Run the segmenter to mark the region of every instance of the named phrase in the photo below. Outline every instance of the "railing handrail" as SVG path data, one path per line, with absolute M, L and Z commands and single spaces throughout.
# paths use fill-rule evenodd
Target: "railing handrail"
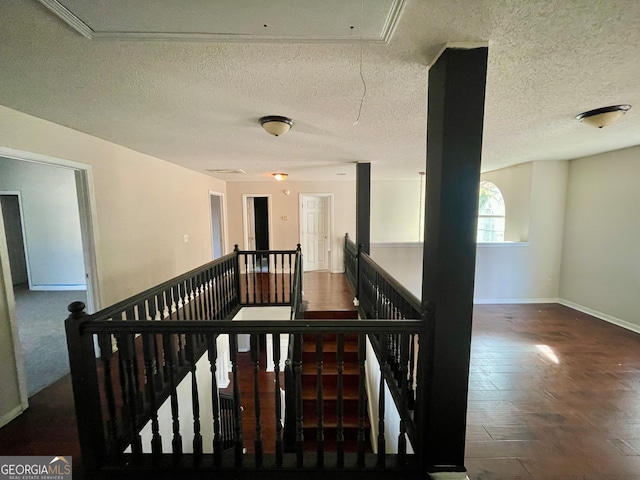
M 276 255 L 285 254 L 294 254 L 298 251 L 296 250 L 237 250 L 236 253 L 243 254 L 278 254 Z
M 165 290 L 180 282 L 191 278 L 198 273 L 225 262 L 235 257 L 237 253 L 233 252 L 201 266 L 193 269 L 186 273 L 182 274 L 144 291 L 98 311 L 88 316 L 89 320 L 97 320 L 101 318 L 109 318 L 114 314 L 135 306 L 157 292 Z
M 300 319 L 294 322 L 287 320 L 244 320 L 240 322 L 231 320 L 218 320 L 214 322 L 209 322 L 198 320 L 164 320 L 160 322 L 147 320 L 137 321 L 129 321 L 93 320 L 89 317 L 85 317 L 78 326 L 82 334 L 97 334 L 101 333 L 124 334 L 138 333 L 143 334 L 153 334 L 157 333 L 172 334 L 243 334 L 252 333 L 256 334 L 269 333 L 307 333 L 311 330 L 315 333 L 386 333 L 391 329 L 398 333 L 409 333 L 420 331 L 424 326 L 424 322 L 418 319 L 412 320 L 314 320 L 310 323 Z
M 404 297 L 404 298 L 417 312 L 421 312 L 421 301 L 416 296 L 400 283 L 377 263 L 367 254 L 364 252 L 360 252 L 359 259 L 373 267 L 382 278 L 393 288 Z

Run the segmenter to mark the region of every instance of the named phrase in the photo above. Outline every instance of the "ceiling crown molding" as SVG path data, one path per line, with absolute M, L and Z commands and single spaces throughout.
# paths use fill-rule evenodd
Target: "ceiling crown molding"
M 64 6 L 56 0 L 39 0 L 41 4 L 42 4 L 55 14 L 80 34 L 89 39 L 94 38 L 95 31 Z
M 231 33 L 197 32 L 147 31 L 105 31 L 93 28 L 65 6 L 57 0 L 37 0 L 72 28 L 85 37 L 92 40 L 139 40 L 216 42 L 271 43 L 317 43 L 336 44 L 353 43 L 386 44 L 391 39 L 407 0 L 393 0 L 390 7 L 382 29 L 378 35 L 361 37 L 351 36 L 338 36 L 330 37 L 310 36 L 306 37 L 291 35 Z

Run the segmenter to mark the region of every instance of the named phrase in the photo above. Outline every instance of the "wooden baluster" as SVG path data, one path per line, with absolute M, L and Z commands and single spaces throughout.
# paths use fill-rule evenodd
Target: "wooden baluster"
M 190 277 L 185 281 L 187 285 L 187 290 L 189 298 L 189 311 L 188 320 L 198 320 L 197 301 L 197 293 L 196 288 L 197 286 L 194 277 Z
M 304 459 L 304 444 L 303 421 L 302 379 L 302 334 L 294 334 L 294 356 L 293 363 L 295 383 L 295 397 L 296 432 L 296 463 L 297 467 L 302 467 Z
M 135 384 L 136 400 L 138 408 L 142 408 L 142 400 L 140 376 L 138 357 L 138 353 L 135 344 L 135 340 L 132 340 L 131 347 L 131 351 L 133 374 L 133 379 Z M 126 310 L 127 319 L 133 321 L 140 317 L 136 317 L 135 307 L 132 307 Z
M 285 295 L 285 285 L 284 281 L 285 273 L 285 266 L 284 253 L 281 253 L 280 256 L 281 267 L 280 279 L 281 301 L 282 305 L 286 302 Z M 276 274 L 277 272 L 277 266 L 276 268 Z
M 211 334 L 207 334 L 208 359 L 210 364 L 211 378 L 212 414 L 213 412 L 213 444 L 214 466 L 220 466 L 222 462 L 223 448 L 221 429 L 221 411 L 219 391 L 217 381 L 216 369 L 217 355 L 217 345 L 216 336 Z
M 257 302 L 257 289 L 258 287 L 256 282 L 258 265 L 257 264 L 257 258 L 255 253 L 251 255 L 251 260 L 253 264 L 252 273 L 253 296 L 253 303 L 256 304 Z
M 274 287 L 274 299 L 273 303 L 279 303 L 279 290 L 278 263 L 278 255 L 279 254 L 275 253 L 271 255 L 273 255 L 274 273 L 273 279 Z
M 191 374 L 191 383 L 193 422 L 193 430 L 194 434 L 193 443 L 193 461 L 194 465 L 200 465 L 202 459 L 203 449 L 200 420 L 200 408 L 199 395 L 196 374 L 196 364 L 197 360 L 196 353 L 196 335 L 190 334 L 186 336 L 186 354 L 189 365 L 189 369 Z
M 365 466 L 365 426 L 366 404 L 366 386 L 365 371 L 366 349 L 366 334 L 358 334 L 358 353 L 359 375 L 358 413 L 357 455 L 357 464 L 360 468 Z
M 266 258 L 266 264 L 267 262 L 266 271 L 266 275 L 263 275 L 264 278 L 266 278 L 266 285 L 263 284 L 264 295 L 266 298 L 262 303 L 270 303 L 271 297 L 271 282 L 270 267 L 271 269 L 270 263 L 271 259 L 270 254 L 266 254 L 262 259 Z
M 288 289 L 290 297 L 290 301 L 292 301 L 293 285 L 294 277 L 293 273 L 294 269 L 294 266 L 292 266 L 292 256 L 290 253 L 288 256 L 289 283 L 289 289 Z
M 152 334 L 144 335 L 143 342 L 143 352 L 146 369 L 148 361 L 152 370 L 154 378 L 152 383 L 147 379 L 149 385 L 153 384 L 154 394 L 162 389 L 163 383 L 161 364 L 162 363 L 159 359 L 159 352 L 156 335 Z M 151 320 L 155 322 L 158 318 L 162 320 L 165 309 L 164 296 L 164 291 L 153 296 L 149 301 L 148 309 Z M 149 390 L 146 394 L 150 395 Z M 145 342 L 150 344 L 146 346 Z
M 275 430 L 276 432 L 275 446 L 276 452 L 276 466 L 281 467 L 283 463 L 282 415 L 281 392 L 280 372 L 281 350 L 280 333 L 272 334 L 273 340 L 273 354 L 274 364 L 275 386 L 275 398 L 276 420 Z
M 211 269 L 209 268 L 202 273 L 202 278 L 203 284 L 202 288 L 203 304 L 203 320 L 212 320 L 212 314 L 210 294 L 210 273 Z
M 337 334 L 337 350 L 336 354 L 337 372 L 337 403 L 336 407 L 337 425 L 336 439 L 337 453 L 337 464 L 340 468 L 344 466 L 344 429 L 343 425 L 344 417 L 343 386 L 344 358 L 344 334 Z
M 322 334 L 316 334 L 316 382 L 317 386 L 316 399 L 316 413 L 317 423 L 316 430 L 317 452 L 317 466 L 321 468 L 324 466 L 324 441 L 323 418 L 323 338 Z
M 235 466 L 237 467 L 242 466 L 243 460 L 243 438 L 242 429 L 241 406 L 241 402 L 239 386 L 237 352 L 238 348 L 237 343 L 237 334 L 229 334 L 230 346 L 230 358 L 232 365 L 233 398 L 234 400 L 234 423 L 235 427 L 234 438 L 234 452 Z
M 378 428 L 378 436 L 377 440 L 378 452 L 378 456 L 377 465 L 380 467 L 385 467 L 386 455 L 385 426 L 385 375 L 389 367 L 387 362 L 388 354 L 386 341 L 380 344 L 381 350 L 380 376 L 379 391 Z
M 230 312 L 238 305 L 240 305 L 241 293 L 240 294 L 241 284 L 241 278 L 239 273 L 240 269 L 239 264 L 235 264 L 231 259 L 225 265 L 224 271 L 229 286 L 228 288 L 226 300 L 229 306 Z M 237 275 L 233 274 L 236 270 L 238 271 Z
M 417 334 L 410 334 L 409 353 L 409 369 L 407 389 L 408 390 L 407 407 L 411 410 L 415 410 L 415 392 L 414 387 L 416 351 L 416 346 Z
M 117 429 L 115 395 L 113 385 L 111 362 L 113 355 L 112 338 L 112 334 L 98 334 L 98 340 L 100 351 L 100 358 L 103 368 L 103 381 L 107 407 L 108 418 L 106 424 L 108 437 L 111 442 L 115 441 L 117 434 Z
M 134 344 L 134 338 L 133 334 L 118 334 L 117 340 L 119 355 L 121 359 L 122 377 L 124 381 L 121 385 L 124 403 L 123 406 L 127 413 L 130 440 L 134 463 L 138 464 L 142 457 L 142 444 L 141 437 L 139 433 L 141 427 L 138 423 L 138 392 L 136 388 L 137 383 L 135 377 L 133 353 Z
M 400 389 L 400 403 L 401 407 L 400 412 L 400 419 L 398 445 L 398 466 L 404 466 L 406 463 L 406 449 L 407 445 L 406 440 L 406 431 L 405 414 L 408 412 L 405 410 L 407 403 L 407 366 L 409 354 L 409 346 L 410 336 L 407 334 L 402 334 L 400 342 L 400 363 L 399 367 L 400 377 L 399 385 Z
M 182 440 L 180 432 L 179 413 L 176 378 L 176 357 L 174 348 L 175 342 L 173 334 L 162 334 L 165 363 L 167 365 L 170 394 L 170 399 L 172 419 L 172 428 L 173 432 L 172 445 L 172 462 L 175 467 L 180 463 L 183 451 L 182 446 Z
M 199 307 L 198 302 L 199 302 L 198 287 L 197 277 L 192 277 L 187 280 L 189 286 L 190 296 L 190 313 L 189 320 L 197 320 L 201 319 L 199 311 Z
M 159 431 L 158 408 L 159 408 L 156 396 L 158 388 L 156 384 L 157 372 L 156 355 L 155 357 L 154 342 L 155 336 L 152 334 L 142 334 L 143 348 L 143 355 L 147 386 L 146 391 L 151 416 L 152 438 L 151 442 L 152 456 L 152 462 L 155 466 L 160 462 L 162 455 L 162 440 Z
M 221 279 L 218 272 L 220 267 L 217 265 L 213 267 L 212 271 L 213 281 L 212 279 L 213 287 L 214 319 L 223 319 L 223 303 L 221 291 L 222 286 L 221 283 Z
M 260 404 L 259 381 L 259 356 L 260 352 L 259 345 L 259 339 L 257 334 L 251 334 L 250 339 L 251 360 L 253 368 L 254 390 L 255 429 L 255 460 L 257 468 L 262 466 L 263 450 L 263 446 L 261 420 Z

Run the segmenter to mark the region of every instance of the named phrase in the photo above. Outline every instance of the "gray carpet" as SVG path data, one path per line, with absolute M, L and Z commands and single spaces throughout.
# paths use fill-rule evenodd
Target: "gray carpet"
M 69 303 L 78 300 L 86 302 L 86 291 L 29 291 L 27 285 L 17 285 L 14 290 L 19 328 L 19 332 L 26 372 L 28 396 L 31 396 L 54 382 L 63 376 L 69 373 L 69 365 L 64 328 L 64 321 L 68 315 L 67 307 Z

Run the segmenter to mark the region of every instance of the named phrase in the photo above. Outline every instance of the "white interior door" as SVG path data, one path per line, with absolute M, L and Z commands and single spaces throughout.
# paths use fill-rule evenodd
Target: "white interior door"
M 301 232 L 303 253 L 304 271 L 325 270 L 329 268 L 330 235 L 329 228 L 329 201 L 330 197 L 324 196 L 302 195 L 301 220 L 302 229 Z
M 224 223 L 223 220 L 223 207 L 222 203 L 223 199 L 222 195 L 210 192 L 210 210 L 211 218 L 212 240 L 212 259 L 216 259 L 223 256 L 225 250 L 223 228 Z
M 246 218 L 245 227 L 247 238 L 247 244 L 246 246 L 247 250 L 256 250 L 255 223 L 255 216 L 254 201 L 254 197 L 246 197 L 245 201 L 246 203 Z

